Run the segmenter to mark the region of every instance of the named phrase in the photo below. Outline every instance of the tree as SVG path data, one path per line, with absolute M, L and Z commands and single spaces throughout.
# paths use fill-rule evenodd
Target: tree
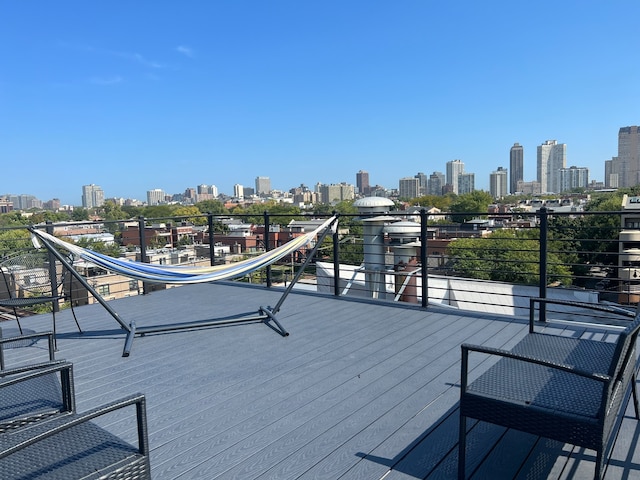
M 80 207 L 76 208 L 74 208 L 73 213 L 72 211 L 71 217 L 73 221 L 85 221 L 89 220 L 89 212 L 87 209 Z
M 102 241 L 84 238 L 80 238 L 76 243 L 78 246 L 89 249 L 96 252 L 114 257 L 119 257 L 121 252 L 120 246 L 114 243 L 108 244 Z
M 455 195 L 449 194 L 444 196 L 432 195 L 427 195 L 416 198 L 412 200 L 411 204 L 426 207 L 434 206 L 442 211 L 450 211 L 451 205 L 455 199 Z
M 113 200 L 106 200 L 100 209 L 103 217 L 106 221 L 114 221 L 127 219 L 131 217 L 122 209 L 120 205 L 116 204 Z
M 180 206 L 173 211 L 173 216 L 180 217 L 184 217 L 186 221 L 190 222 L 195 225 L 203 225 L 207 224 L 207 218 L 201 212 L 198 207 L 194 206 Z
M 449 245 L 448 250 L 455 272 L 465 277 L 521 284 L 536 285 L 540 283 L 540 246 L 537 230 L 514 230 L 498 230 L 483 238 L 463 238 L 452 241 Z M 570 285 L 572 281 L 571 270 L 557 253 L 549 253 L 547 259 L 548 283 L 558 282 L 564 285 Z
M 210 213 L 214 215 L 225 215 L 229 213 L 228 209 L 224 205 L 223 203 L 217 200 L 206 200 L 197 203 L 196 206 L 201 213 Z
M 30 233 L 24 229 L 16 229 L 12 230 L 8 230 L 0 232 L 0 257 L 6 256 L 8 253 L 29 248 L 29 247 L 33 248 L 31 242 Z
M 480 214 L 486 214 L 488 210 L 488 206 L 494 202 L 494 200 L 490 193 L 481 190 L 477 190 L 472 192 L 460 195 L 455 199 L 451 205 L 451 213 L 463 214 L 465 215 L 453 215 L 452 218 L 457 222 L 461 223 L 472 219 Z

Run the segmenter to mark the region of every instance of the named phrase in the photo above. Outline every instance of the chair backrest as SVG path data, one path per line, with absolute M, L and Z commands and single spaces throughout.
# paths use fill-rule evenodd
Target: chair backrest
M 35 296 L 51 296 L 53 292 L 57 292 L 64 279 L 64 269 L 60 266 L 55 266 L 51 269 L 48 253 L 44 252 L 30 252 L 17 254 L 7 257 L 0 262 L 0 266 L 4 280 L 4 285 L 7 290 L 10 297 Z
M 632 356 L 637 338 L 640 331 L 640 303 L 634 319 L 621 333 L 616 343 L 615 351 L 609 371 L 609 375 L 617 380 L 623 373 L 629 361 L 633 361 Z

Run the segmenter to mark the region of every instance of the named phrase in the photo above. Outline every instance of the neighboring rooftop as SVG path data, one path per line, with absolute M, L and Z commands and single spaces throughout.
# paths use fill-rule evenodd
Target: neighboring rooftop
M 285 339 L 263 324 L 246 324 L 149 335 L 135 338 L 130 358 L 121 357 L 125 334 L 98 303 L 75 309 L 85 334 L 77 333 L 69 309 L 59 313 L 58 357 L 74 362 L 78 407 L 81 411 L 135 392 L 146 393 L 153 479 L 157 480 L 202 478 L 277 479 L 379 479 L 452 478 L 456 477 L 461 342 L 508 348 L 525 336 L 528 327 L 522 318 L 457 311 L 431 305 L 427 310 L 415 306 L 335 297 L 294 291 L 287 299 L 278 318 L 291 334 Z M 468 437 L 467 461 L 476 478 L 591 478 L 594 470 L 594 452 L 482 423 L 474 425 Z M 187 286 L 109 302 L 125 321 L 134 320 L 138 326 L 232 316 L 276 303 L 282 291 L 243 284 L 220 283 Z M 631 478 L 640 474 L 639 425 L 631 413 L 625 416 L 605 479 Z M 8 349 L 5 354 L 8 365 L 45 358 L 45 345 Z M 50 328 L 51 315 L 44 314 L 23 320 L 24 327 L 39 331 Z M 121 420 L 104 426 L 130 440 L 135 437 L 134 427 Z M 15 328 L 14 321 L 0 323 L 5 335 Z M 565 329 L 565 336 L 580 333 Z

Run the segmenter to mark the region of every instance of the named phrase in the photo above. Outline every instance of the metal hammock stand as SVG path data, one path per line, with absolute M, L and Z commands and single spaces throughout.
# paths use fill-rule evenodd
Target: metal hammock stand
M 262 322 L 284 337 L 289 335 L 288 331 L 281 325 L 276 316 L 287 297 L 317 252 L 319 247 L 327 235 L 337 223 L 337 217 L 332 217 L 325 225 L 314 246 L 307 255 L 305 260 L 298 268 L 292 280 L 283 292 L 279 300 L 274 307 L 268 306 L 259 306 L 258 311 L 240 315 L 236 317 L 217 318 L 198 321 L 136 327 L 135 321 L 125 322 L 120 316 L 83 276 L 75 269 L 65 256 L 61 254 L 53 244 L 55 238 L 33 227 L 28 228 L 32 234 L 69 272 L 85 288 L 89 291 L 92 295 L 118 323 L 126 333 L 126 337 L 122 357 L 129 357 L 135 335 L 143 336 L 148 333 L 156 333 L 233 324 Z M 123 271 L 115 270 L 121 274 L 127 276 L 132 276 Z M 64 242 L 58 241 L 56 243 L 66 249 Z M 170 283 L 169 280 L 161 283 Z

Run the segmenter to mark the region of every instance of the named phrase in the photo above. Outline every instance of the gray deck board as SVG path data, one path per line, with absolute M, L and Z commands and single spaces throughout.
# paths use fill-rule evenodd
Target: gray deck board
M 130 358 L 121 358 L 125 335 L 115 320 L 98 304 L 77 308 L 77 315 L 85 333 L 78 334 L 68 309 L 58 314 L 58 357 L 73 361 L 79 411 L 140 391 L 147 397 L 153 479 L 367 479 L 456 478 L 461 342 L 510 348 L 527 333 L 526 321 L 482 314 L 472 315 L 436 307 L 423 308 L 342 299 L 293 291 L 277 316 L 291 335 L 285 339 L 263 324 L 251 323 L 144 335 L 134 340 Z M 593 453 L 484 423 L 468 421 L 468 466 L 477 478 L 579 478 L 593 475 Z M 260 306 L 276 305 L 282 291 L 262 287 L 223 283 L 175 288 L 109 303 L 125 321 L 141 326 L 210 319 L 257 311 Z M 640 476 L 640 454 L 636 454 L 640 428 L 628 408 L 607 472 L 606 479 Z M 8 365 L 46 360 L 46 345 L 42 341 L 30 347 L 6 349 L 5 355 Z M 136 436 L 126 415 L 114 415 L 103 426 L 132 441 Z M 25 319 L 24 327 L 39 331 L 50 329 L 51 317 L 45 314 Z M 603 333 L 549 325 L 547 329 L 561 334 L 603 338 Z M 489 360 L 475 362 L 471 377 L 488 368 Z M 2 329 L 15 327 L 12 322 L 1 322 Z

